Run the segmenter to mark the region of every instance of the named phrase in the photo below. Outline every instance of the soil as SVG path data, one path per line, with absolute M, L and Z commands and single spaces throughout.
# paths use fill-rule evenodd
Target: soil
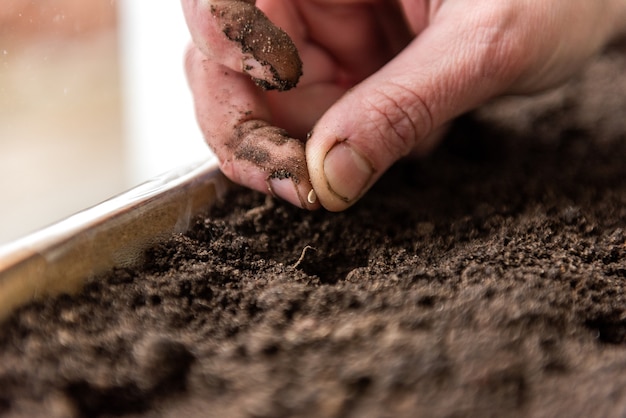
M 119 270 L 91 280 L 80 295 L 65 295 L 21 308 L 0 330 L 0 416 L 68 416 L 341 417 L 582 416 L 624 417 L 626 408 L 626 59 L 611 53 L 596 61 L 582 76 L 564 88 L 533 99 L 506 99 L 458 120 L 442 146 L 428 159 L 397 164 L 365 198 L 345 213 L 306 212 L 250 191 L 236 190 L 190 230 L 148 251 L 143 268 Z

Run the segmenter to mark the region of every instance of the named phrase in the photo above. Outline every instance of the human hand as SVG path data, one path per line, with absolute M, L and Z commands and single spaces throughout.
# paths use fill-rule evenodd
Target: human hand
M 526 94 L 546 89 L 565 80 L 612 39 L 626 31 L 626 2 L 622 0 L 451 0 L 445 1 L 409 0 L 258 0 L 255 5 L 291 37 L 302 58 L 304 72 L 297 87 L 286 92 L 262 91 L 257 85 L 288 90 L 296 83 L 300 74 L 298 59 L 283 33 L 270 25 L 251 0 L 181 0 L 195 45 L 188 51 L 186 65 L 191 89 L 195 98 L 198 121 L 225 174 L 234 181 L 260 191 L 268 191 L 304 208 L 314 209 L 320 205 L 337 212 L 356 202 L 390 165 L 413 150 L 426 151 L 434 145 L 434 133 L 454 117 L 502 94 Z M 302 141 L 309 131 L 306 149 Z

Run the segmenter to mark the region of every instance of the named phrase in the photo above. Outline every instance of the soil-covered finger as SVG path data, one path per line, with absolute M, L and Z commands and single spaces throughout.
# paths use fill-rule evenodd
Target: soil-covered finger
M 317 207 L 316 202 L 311 196 L 312 187 L 310 183 L 304 152 L 304 142 L 293 138 L 284 130 L 273 126 L 262 120 L 252 119 L 243 121 L 237 121 L 229 140 L 225 145 L 234 158 L 230 161 L 231 175 L 239 180 L 242 185 L 248 182 L 250 178 L 241 178 L 251 170 L 264 172 L 265 190 L 281 197 L 300 207 L 312 209 Z M 255 189 L 260 189 L 256 184 Z
M 203 55 L 198 49 L 192 47 L 187 56 L 187 70 L 189 83 L 195 99 L 197 118 L 207 143 L 219 158 L 222 170 L 229 178 L 237 183 L 261 192 L 274 194 L 300 207 L 312 209 L 319 206 L 308 197 L 312 189 L 309 178 L 304 151 L 304 143 L 293 137 L 286 131 L 270 124 L 271 116 L 260 91 L 248 80 L 246 76 L 207 59 Z M 283 181 L 282 187 L 278 188 L 271 187 L 278 181 Z
M 190 30 L 195 43 L 208 57 L 237 71 L 249 74 L 258 86 L 267 89 L 288 90 L 296 86 L 302 74 L 302 62 L 295 45 L 287 33 L 273 24 L 262 11 L 255 6 L 253 1 L 233 0 L 215 0 L 211 1 L 183 0 L 183 5 Z

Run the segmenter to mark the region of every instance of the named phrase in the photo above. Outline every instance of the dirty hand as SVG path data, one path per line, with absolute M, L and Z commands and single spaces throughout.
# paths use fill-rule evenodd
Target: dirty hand
M 626 21 L 626 0 L 439 0 L 256 0 L 228 0 L 182 0 L 194 44 L 187 53 L 186 67 L 199 123 L 225 174 L 234 181 L 260 191 L 272 193 L 300 206 L 312 209 L 322 205 L 331 211 L 343 210 L 359 199 L 390 165 L 413 150 L 424 152 L 434 145 L 435 131 L 453 118 L 498 95 L 532 93 L 560 83 L 607 43 L 624 32 Z M 305 148 L 301 140 L 310 132 Z

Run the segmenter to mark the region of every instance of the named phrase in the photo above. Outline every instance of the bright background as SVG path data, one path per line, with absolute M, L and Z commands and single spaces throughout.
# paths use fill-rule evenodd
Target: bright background
M 212 158 L 195 123 L 191 99 L 183 73 L 183 53 L 189 37 L 178 1 L 104 0 L 3 0 L 0 16 L 0 245 L 20 237 L 124 191 L 158 174 L 200 159 Z

